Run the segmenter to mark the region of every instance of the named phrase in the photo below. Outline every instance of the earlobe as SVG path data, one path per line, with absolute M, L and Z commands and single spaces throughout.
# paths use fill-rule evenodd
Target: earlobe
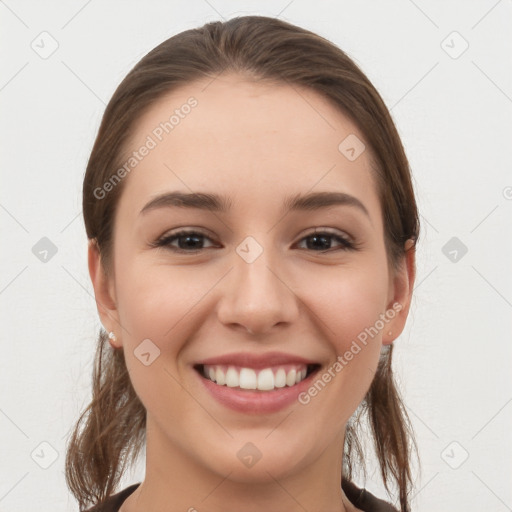
M 404 247 L 405 253 L 400 267 L 396 272 L 390 284 L 390 300 L 387 307 L 386 314 L 391 319 L 386 326 L 382 338 L 382 345 L 390 345 L 401 333 L 405 326 L 410 307 L 414 285 L 416 272 L 415 255 L 415 242 L 411 239 L 406 242 Z
M 119 324 L 118 314 L 116 304 L 113 284 L 110 279 L 106 274 L 101 258 L 100 252 L 95 239 L 90 239 L 88 243 L 88 263 L 89 273 L 94 290 L 97 307 L 101 322 L 107 331 L 115 331 Z

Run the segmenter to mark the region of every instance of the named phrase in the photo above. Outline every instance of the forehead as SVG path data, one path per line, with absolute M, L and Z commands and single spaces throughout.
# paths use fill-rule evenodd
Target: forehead
M 365 196 L 370 203 L 378 201 L 370 167 L 370 151 L 365 151 L 354 160 L 349 160 L 339 147 L 343 140 L 364 142 L 364 138 L 355 124 L 323 97 L 312 90 L 284 84 L 251 81 L 240 75 L 233 74 L 202 80 L 182 86 L 154 103 L 137 122 L 128 147 L 126 158 L 144 146 L 151 147 L 128 175 L 121 202 L 140 209 L 151 197 L 170 190 L 197 191 L 220 191 L 236 200 L 255 203 L 255 209 L 269 202 L 278 202 L 280 196 L 334 188 L 360 197 Z

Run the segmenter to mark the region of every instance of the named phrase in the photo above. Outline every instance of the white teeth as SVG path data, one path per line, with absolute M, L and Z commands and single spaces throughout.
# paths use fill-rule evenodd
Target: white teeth
M 272 370 L 269 368 L 263 370 L 258 374 L 257 381 L 257 388 L 260 390 L 270 390 L 274 389 L 274 376 Z M 241 369 L 241 374 L 245 370 Z
M 286 373 L 283 368 L 279 368 L 279 369 L 276 373 L 274 381 L 274 386 L 278 388 L 281 388 L 286 386 Z
M 258 371 L 251 368 L 240 368 L 212 365 L 203 367 L 203 375 L 208 379 L 222 386 L 223 385 L 234 388 L 238 387 L 242 389 L 268 391 L 278 388 L 282 388 L 286 386 L 294 386 L 306 378 L 307 368 L 303 365 L 286 365 L 286 369 L 282 367 L 266 368 Z
M 239 385 L 239 375 L 235 368 L 231 367 L 229 367 L 226 373 L 226 385 L 229 387 L 238 387 Z
M 297 370 L 293 369 L 287 374 L 286 379 L 286 384 L 289 386 L 293 386 L 296 382 L 296 371 Z
M 225 380 L 225 375 L 222 369 L 217 367 L 215 375 L 215 380 L 217 384 L 221 385 L 225 385 L 226 381 Z
M 239 384 L 240 388 L 245 389 L 256 389 L 260 379 L 257 380 L 256 372 L 252 369 L 242 368 L 240 372 L 239 379 Z

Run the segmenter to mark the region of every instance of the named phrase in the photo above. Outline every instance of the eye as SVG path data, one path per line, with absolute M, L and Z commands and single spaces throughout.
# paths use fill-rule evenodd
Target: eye
M 155 247 L 165 247 L 175 252 L 193 254 L 214 246 L 214 243 L 209 247 L 203 246 L 205 240 L 211 241 L 212 239 L 202 232 L 194 230 L 181 230 L 181 231 L 163 236 L 151 245 Z M 306 240 L 306 250 L 310 250 L 314 252 L 332 252 L 338 250 L 357 250 L 358 244 L 339 234 L 328 231 L 314 231 L 314 232 L 302 238 L 299 244 Z M 329 247 L 332 243 L 334 239 L 340 246 L 338 249 Z
M 158 247 L 166 247 L 173 251 L 181 253 L 195 253 L 205 249 L 201 246 L 205 239 L 207 240 L 211 240 L 207 235 L 198 231 L 190 230 L 183 230 L 172 234 L 163 236 L 151 245 Z M 176 242 L 178 243 L 178 247 L 172 244 Z
M 358 245 L 345 237 L 337 233 L 333 233 L 329 231 L 315 231 L 301 239 L 299 243 L 306 241 L 306 248 L 314 251 L 315 252 L 332 252 L 336 250 L 356 250 Z M 342 246 L 337 249 L 333 249 L 329 247 L 331 244 L 332 240 L 336 240 Z M 309 240 L 313 241 L 310 243 L 307 242 Z

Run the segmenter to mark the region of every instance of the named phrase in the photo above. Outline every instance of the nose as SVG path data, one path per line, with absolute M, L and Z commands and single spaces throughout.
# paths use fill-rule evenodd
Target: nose
M 271 258 L 270 250 L 264 250 L 255 261 L 249 263 L 237 254 L 233 257 L 234 267 L 228 275 L 218 304 L 217 313 L 219 321 L 230 328 L 245 330 L 254 335 L 270 334 L 272 330 L 278 327 L 282 329 L 296 321 L 299 317 L 299 301 L 293 290 L 291 281 L 284 271 L 283 265 L 276 264 L 275 258 Z

